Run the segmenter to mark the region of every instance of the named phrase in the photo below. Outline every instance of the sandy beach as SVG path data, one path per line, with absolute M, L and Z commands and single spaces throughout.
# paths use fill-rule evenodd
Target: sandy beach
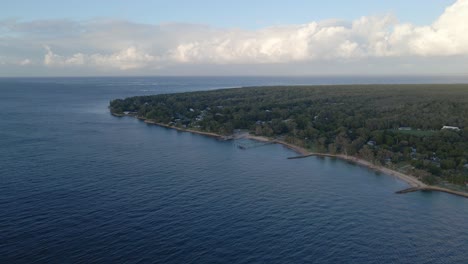
M 304 148 L 279 140 L 270 139 L 265 137 L 250 135 L 252 134 L 246 134 L 244 138 L 266 142 L 273 142 L 279 144 L 300 154 L 297 158 L 303 158 L 316 156 L 321 157 L 326 157 L 337 158 L 346 161 L 351 162 L 356 164 L 382 173 L 390 176 L 395 177 L 407 183 L 411 187 L 410 189 L 418 190 L 423 191 L 436 191 L 443 192 L 463 197 L 468 198 L 468 193 L 456 191 L 436 186 L 431 186 L 424 183 L 412 176 L 386 167 L 373 164 L 370 162 L 353 156 L 349 156 L 341 154 L 335 154 L 319 153 L 311 152 Z
M 262 136 L 257 136 L 247 133 L 243 133 L 237 136 L 232 137 L 224 136 L 214 133 L 200 131 L 176 127 L 142 118 L 137 118 L 148 124 L 174 129 L 183 132 L 187 132 L 211 137 L 223 140 L 232 139 L 238 139 L 242 138 L 264 142 L 271 142 L 282 145 L 287 148 L 293 150 L 301 156 L 291 158 L 304 158 L 316 156 L 317 157 L 326 157 L 335 158 L 354 163 L 399 179 L 405 182 L 411 187 L 410 189 L 425 191 L 438 191 L 468 198 L 468 193 L 456 191 L 436 186 L 431 186 L 424 183 L 410 175 L 399 172 L 386 167 L 373 164 L 370 162 L 357 157 L 340 154 L 332 154 L 311 152 L 306 149 L 286 142 L 281 140 L 267 138 Z
M 408 183 L 411 187 L 424 188 L 429 186 L 415 178 L 409 175 L 381 166 L 374 165 L 370 162 L 353 156 L 349 156 L 340 154 L 332 154 L 322 153 L 310 152 L 306 149 L 280 140 L 272 140 L 264 137 L 249 135 L 247 135 L 246 138 L 254 140 L 258 140 L 263 142 L 270 141 L 280 144 L 296 152 L 302 156 L 299 157 L 308 157 L 315 156 L 336 158 L 355 163 L 362 166 L 369 168 L 373 170 L 378 171 L 391 176 L 396 177 Z
M 150 120 L 143 119 L 139 118 L 139 119 L 144 121 L 145 123 L 153 125 L 157 125 L 163 127 L 174 129 L 183 132 L 188 132 L 216 138 L 221 139 L 225 138 L 224 136 L 214 133 L 200 131 L 182 128 L 172 126 Z

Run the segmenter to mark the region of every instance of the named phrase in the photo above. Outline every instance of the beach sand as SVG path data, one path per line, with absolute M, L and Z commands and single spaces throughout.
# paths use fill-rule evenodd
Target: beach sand
M 136 117 L 139 119 L 144 121 L 145 123 L 173 129 L 183 132 L 188 132 L 216 138 L 222 140 L 231 139 L 235 138 L 236 139 L 244 138 L 264 142 L 271 142 L 279 144 L 300 154 L 300 156 L 292 158 L 303 158 L 316 156 L 321 157 L 337 158 L 346 161 L 354 163 L 399 179 L 405 182 L 411 187 L 410 189 L 425 191 L 436 191 L 448 193 L 468 198 L 468 193 L 456 191 L 436 186 L 427 185 L 416 178 L 410 175 L 399 172 L 383 166 L 376 165 L 366 160 L 361 159 L 357 157 L 340 154 L 331 154 L 311 152 L 304 148 L 276 139 L 271 139 L 261 136 L 257 136 L 245 133 L 232 137 L 228 136 L 224 136 L 214 133 L 200 131 L 177 127 L 172 126 L 156 122 L 155 121 Z
M 436 186 L 431 186 L 424 183 L 412 176 L 383 166 L 379 166 L 372 163 L 366 160 L 357 157 L 340 154 L 335 154 L 319 153 L 311 152 L 304 148 L 279 140 L 269 139 L 265 137 L 251 135 L 247 134 L 244 138 L 266 142 L 272 142 L 283 145 L 283 146 L 296 152 L 302 156 L 296 157 L 297 158 L 318 156 L 319 157 L 324 157 L 337 158 L 346 161 L 351 162 L 382 173 L 390 176 L 395 177 L 407 183 L 411 188 L 410 189 L 425 191 L 436 191 L 448 193 L 455 195 L 464 197 L 468 199 L 468 193 L 456 191 Z

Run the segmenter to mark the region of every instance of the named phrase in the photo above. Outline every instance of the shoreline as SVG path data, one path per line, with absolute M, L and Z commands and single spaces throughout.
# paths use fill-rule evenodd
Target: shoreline
M 409 175 L 387 168 L 383 166 L 379 166 L 372 163 L 363 159 L 357 157 L 340 154 L 334 154 L 311 152 L 304 148 L 279 140 L 270 140 L 275 143 L 280 144 L 296 152 L 302 156 L 288 158 L 291 159 L 303 158 L 312 157 L 325 157 L 336 158 L 345 161 L 351 162 L 358 165 L 365 167 L 372 170 L 380 172 L 399 179 L 405 182 L 409 185 L 414 188 L 425 188 L 430 187 L 419 180 Z M 247 136 L 247 138 L 254 140 L 259 137 L 253 136 Z M 264 140 L 268 140 L 266 137 Z
M 428 185 L 424 183 L 412 176 L 401 172 L 396 171 L 386 167 L 373 164 L 368 161 L 357 157 L 340 154 L 332 154 L 311 152 L 306 149 L 286 142 L 281 140 L 271 139 L 261 136 L 256 136 L 249 133 L 243 134 L 238 137 L 232 136 L 224 136 L 219 134 L 183 128 L 176 127 L 135 116 L 127 115 L 123 115 L 134 117 L 150 125 L 156 125 L 162 127 L 176 130 L 182 132 L 187 132 L 207 136 L 221 140 L 227 140 L 244 138 L 262 142 L 270 142 L 281 145 L 298 153 L 300 156 L 288 158 L 293 159 L 312 157 L 325 157 L 336 158 L 345 161 L 350 162 L 387 175 L 398 179 L 408 184 L 411 187 L 396 193 L 403 193 L 415 191 L 437 191 L 468 198 L 468 192 L 461 192 L 436 186 Z M 113 116 L 122 117 L 121 115 L 115 115 Z
M 187 132 L 197 134 L 211 137 L 219 139 L 223 139 L 224 137 L 221 135 L 214 133 L 200 131 L 182 128 L 176 127 L 161 123 L 156 122 L 151 120 L 139 118 L 137 117 L 140 120 L 147 124 L 160 126 L 163 127 L 172 129 L 183 132 Z

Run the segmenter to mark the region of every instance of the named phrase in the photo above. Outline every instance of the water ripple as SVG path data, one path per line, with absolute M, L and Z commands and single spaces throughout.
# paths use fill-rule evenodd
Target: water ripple
M 231 142 L 221 142 L 208 138 L 147 125 L 130 118 L 114 118 L 104 110 L 109 99 L 132 95 L 142 90 L 139 83 L 108 87 L 106 80 L 84 81 L 79 79 L 67 84 L 60 79 L 53 83 L 19 82 L 14 88 L 1 90 L 0 103 L 5 109 L 0 128 L 0 263 L 110 263 L 115 262 L 146 263 L 464 263 L 468 258 L 466 247 L 468 243 L 468 203 L 466 199 L 439 193 L 416 193 L 395 196 L 395 191 L 405 187 L 405 183 L 348 163 L 327 159 L 286 160 L 293 153 L 279 145 L 271 145 L 246 151 L 240 150 Z M 161 80 L 150 91 L 167 92 L 226 86 L 236 86 L 237 82 L 225 83 L 217 79 L 184 79 L 185 86 L 170 78 Z

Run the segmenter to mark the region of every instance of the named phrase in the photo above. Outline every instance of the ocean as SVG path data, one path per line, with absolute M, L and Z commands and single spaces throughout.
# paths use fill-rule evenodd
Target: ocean
M 418 77 L 163 77 L 41 78 L 0 78 L 0 263 L 360 263 L 468 263 L 468 199 L 438 192 L 418 192 L 400 195 L 394 192 L 406 188 L 407 184 L 395 178 L 347 162 L 326 158 L 286 159 L 297 154 L 278 144 L 245 150 L 237 148 L 235 143 L 150 125 L 129 117 L 120 118 L 111 116 L 107 108 L 110 100 L 130 96 L 204 90 L 257 85 L 375 83 L 467 83 L 467 77 Z

